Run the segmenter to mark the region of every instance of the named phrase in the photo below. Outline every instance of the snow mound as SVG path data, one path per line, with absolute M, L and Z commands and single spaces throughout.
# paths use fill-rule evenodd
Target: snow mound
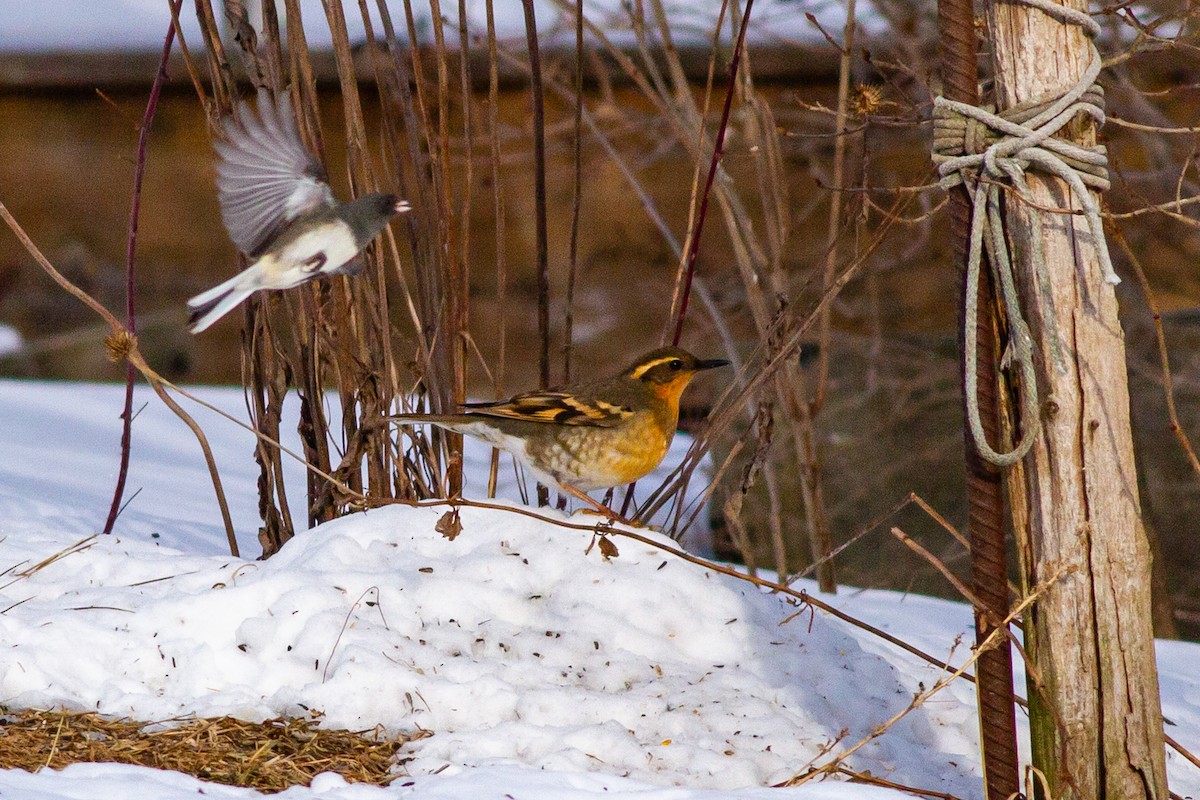
M 595 772 L 653 783 L 724 789 L 778 783 L 802 769 L 847 731 L 840 746 L 851 744 L 909 703 L 912 682 L 887 661 L 867 652 L 844 623 L 804 613 L 785 600 L 637 541 L 616 537 L 620 557 L 605 560 L 589 534 L 502 510 L 462 508 L 463 533 L 451 542 L 433 530 L 446 508 L 393 506 L 345 517 L 299 535 L 265 563 L 188 554 L 133 539 L 28 533 L 0 541 L 0 565 L 9 568 L 0 593 L 0 702 L 11 707 L 62 705 L 148 720 L 229 714 L 248 719 L 310 714 L 331 726 L 395 731 L 430 730 L 434 735 L 411 745 L 408 772 L 417 775 L 482 766 L 518 765 L 556 772 Z M 972 773 L 973 701 L 968 688 L 949 705 L 965 704 L 949 732 L 944 722 L 921 710 L 855 755 L 858 768 L 897 778 L 937 761 L 947 790 L 968 795 L 978 779 Z M 926 748 L 918 761 L 892 745 L 914 737 Z

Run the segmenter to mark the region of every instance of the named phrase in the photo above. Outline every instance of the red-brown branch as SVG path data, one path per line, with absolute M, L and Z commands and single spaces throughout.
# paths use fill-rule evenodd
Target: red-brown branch
M 708 201 L 723 152 L 725 137 L 731 111 L 732 102 L 736 87 L 736 80 L 752 8 L 753 0 L 747 0 L 741 26 L 730 63 L 725 99 L 705 185 L 700 200 L 700 206 L 687 250 L 687 263 L 672 343 L 677 346 L 680 342 L 694 275 L 701 234 L 707 211 Z
M 167 76 L 166 69 L 175 36 L 175 26 L 173 21 L 165 35 L 159 65 L 152 86 L 139 133 L 127 240 L 126 285 L 126 330 L 131 336 L 136 335 L 135 280 L 135 261 L 142 183 L 144 172 L 146 149 L 149 129 L 155 113 L 163 84 Z M 120 446 L 120 461 L 116 486 L 104 529 L 105 534 L 111 534 L 120 511 L 128 474 L 131 448 L 131 431 L 134 382 L 137 372 L 133 364 L 127 361 L 126 366 L 124 407 L 121 416 L 123 424 Z M 183 0 L 172 0 L 174 20 L 178 15 Z

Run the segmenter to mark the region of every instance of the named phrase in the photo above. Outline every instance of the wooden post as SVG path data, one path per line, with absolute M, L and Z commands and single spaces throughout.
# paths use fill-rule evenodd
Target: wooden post
M 1017 531 L 1026 589 L 1067 570 L 1037 602 L 1024 622 L 1031 663 L 1029 691 L 1035 766 L 1047 776 L 1052 797 L 1067 800 L 1167 798 L 1162 720 L 1151 623 L 1150 552 L 1141 519 L 1130 426 L 1125 351 L 1113 287 L 1103 280 L 1095 243 L 1082 216 L 1034 211 L 1012 192 L 1006 193 L 1006 224 L 1022 299 L 1033 336 L 1041 402 L 1041 432 L 1023 467 L 1028 500 L 1026 529 Z M 1056 96 L 1077 82 L 1093 56 L 1084 32 L 1021 3 L 988 2 L 998 107 L 1002 110 L 1021 102 Z M 1082 208 L 1062 180 L 1029 173 L 1033 202 L 1044 208 Z M 1033 237 L 1041 237 L 1046 261 L 1045 292 L 1040 291 L 1031 256 Z M 1067 129 L 1077 143 L 1094 144 L 1094 126 L 1080 117 Z M 1065 5 L 1086 11 L 1081 0 L 1065 0 Z

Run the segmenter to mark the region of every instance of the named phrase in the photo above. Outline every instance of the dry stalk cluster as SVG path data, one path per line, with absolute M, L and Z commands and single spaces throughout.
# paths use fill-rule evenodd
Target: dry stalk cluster
M 15 713 L 0 709 L 0 760 L 6 767 L 26 770 L 59 769 L 74 763 L 123 763 L 185 773 L 206 781 L 248 787 L 274 793 L 296 785 L 306 785 L 318 774 L 335 771 L 348 781 L 385 785 L 397 777 L 398 756 L 404 744 L 425 735 L 394 738 L 373 733 L 321 729 L 315 721 L 292 718 L 250 722 L 229 717 L 176 720 L 154 723 L 108 718 L 92 712 L 27 709 Z

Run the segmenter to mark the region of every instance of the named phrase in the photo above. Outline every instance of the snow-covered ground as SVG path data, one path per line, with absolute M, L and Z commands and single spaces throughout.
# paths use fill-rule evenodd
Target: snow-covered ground
M 450 542 L 433 529 L 444 508 L 389 507 L 352 515 L 299 535 L 268 561 L 230 558 L 206 473 L 191 433 L 144 390 L 135 426 L 130 501 L 113 536 L 92 536 L 104 519 L 116 465 L 120 387 L 0 381 L 0 705 L 88 709 L 146 720 L 226 714 L 252 719 L 315 713 L 329 726 L 434 732 L 405 748 L 409 775 L 386 788 L 348 785 L 332 774 L 283 793 L 282 798 L 455 798 L 701 800 L 784 798 L 831 800 L 911 797 L 898 791 L 832 780 L 783 790 L 765 788 L 847 750 L 942 677 L 938 670 L 822 612 L 800 614 L 785 600 L 631 539 L 616 538 L 620 556 L 606 561 L 586 532 L 503 510 L 462 509 L 462 534 Z M 974 688 L 958 680 L 849 758 L 846 766 L 890 780 L 967 799 L 980 797 Z M 0 769 L 0 797 L 57 799 L 137 796 L 143 800 L 254 797 L 256 793 L 144 768 L 89 763 L 36 774 Z M 960 662 L 969 655 L 970 611 L 961 604 L 915 596 L 845 590 L 828 601 L 942 658 Z M 249 434 L 204 410 L 196 410 L 221 464 L 242 548 L 255 555 L 255 475 Z M 1200 647 L 1164 642 L 1160 648 L 1164 705 L 1174 739 L 1200 748 Z M 1200 772 L 1170 753 L 1171 788 L 1183 797 L 1200 796 Z M 244 404 L 236 390 L 204 389 L 205 398 L 237 414 Z

